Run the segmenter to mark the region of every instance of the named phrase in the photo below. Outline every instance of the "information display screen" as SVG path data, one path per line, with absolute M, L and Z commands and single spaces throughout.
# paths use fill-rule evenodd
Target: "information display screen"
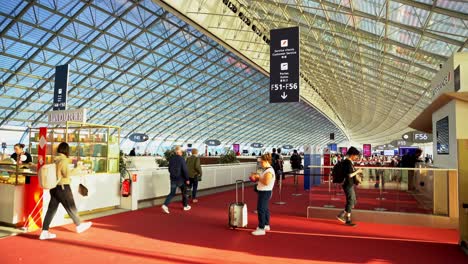
M 436 122 L 436 127 L 437 147 L 437 153 L 440 155 L 448 155 L 449 153 L 449 122 L 448 117 L 446 117 Z

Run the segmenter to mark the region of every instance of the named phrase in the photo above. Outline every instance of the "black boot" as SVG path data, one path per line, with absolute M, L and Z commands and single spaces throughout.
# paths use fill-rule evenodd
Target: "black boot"
M 346 219 L 345 225 L 353 227 L 357 225 L 356 224 L 352 222 L 351 217 L 352 216 L 347 216 Z
M 345 214 L 347 212 L 343 211 L 338 215 L 337 214 L 336 218 L 343 223 L 347 222 L 346 221 Z

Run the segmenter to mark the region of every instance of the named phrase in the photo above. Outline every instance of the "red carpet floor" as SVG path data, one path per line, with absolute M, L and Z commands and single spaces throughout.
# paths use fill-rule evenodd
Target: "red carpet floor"
M 368 223 L 359 223 L 357 227 L 347 227 L 335 220 L 306 219 L 305 215 L 308 202 L 308 194 L 296 197 L 290 195 L 295 189 L 287 185 L 283 195 L 288 205 L 271 205 L 271 223 L 272 231 L 263 237 L 254 237 L 250 233 L 257 224 L 255 213 L 249 213 L 249 229 L 231 230 L 227 228 L 227 216 L 228 206 L 235 196 L 232 191 L 201 197 L 200 202 L 192 207 L 192 211 L 184 212 L 179 202 L 175 202 L 170 205 L 171 215 L 162 214 L 160 207 L 156 207 L 95 219 L 93 228 L 82 234 L 73 233 L 74 226 L 70 225 L 51 229 L 59 236 L 55 240 L 37 241 L 38 232 L 0 239 L 0 264 L 21 263 L 48 263 L 52 264 L 77 263 L 191 263 L 195 264 L 216 263 L 386 263 L 468 263 L 468 258 L 456 244 L 458 237 L 457 231 L 453 230 Z M 250 212 L 254 209 L 256 196 L 251 187 L 246 190 L 246 198 Z

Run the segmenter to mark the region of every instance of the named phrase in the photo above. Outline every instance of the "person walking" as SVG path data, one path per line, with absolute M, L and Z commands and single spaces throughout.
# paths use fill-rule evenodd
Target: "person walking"
M 69 156 L 70 149 L 68 143 L 63 142 L 58 145 L 57 151 L 58 155 L 54 161 L 56 165 L 57 174 L 57 178 L 60 179 L 56 187 L 49 190 L 51 198 L 48 207 L 47 212 L 45 216 L 41 234 L 38 239 L 43 240 L 56 238 L 56 234 L 50 233 L 49 228 L 51 222 L 57 211 L 59 204 L 63 206 L 75 224 L 77 233 L 82 233 L 91 227 L 92 222 L 88 222 L 82 223 L 79 217 L 70 186 L 71 180 L 71 172 L 69 168 L 70 163 Z
M 187 187 L 190 183 L 189 178 L 187 166 L 185 161 L 182 155 L 182 149 L 180 146 L 176 146 L 175 151 L 176 155 L 170 159 L 168 168 L 170 175 L 170 192 L 165 201 L 162 207 L 163 212 L 170 214 L 168 206 L 172 199 L 176 194 L 177 187 L 181 189 L 183 209 L 187 211 L 191 209 L 191 207 L 188 203 L 187 191 Z
M 360 177 L 358 174 L 362 173 L 362 169 L 355 170 L 353 165 L 353 161 L 359 159 L 360 152 L 354 147 L 350 147 L 347 153 L 347 158 L 343 160 L 341 165 L 342 173 L 346 176 L 342 186 L 346 196 L 346 200 L 345 209 L 337 217 L 338 220 L 344 223 L 349 226 L 353 226 L 357 225 L 353 223 L 351 217 L 351 212 L 356 202 L 356 198 L 354 186 L 356 181 L 354 177 Z
M 411 169 L 402 171 L 408 175 L 408 191 L 416 191 L 415 174 L 415 170 L 413 170 L 416 166 L 416 162 L 421 162 L 420 157 L 422 153 L 422 150 L 418 148 L 419 149 L 416 149 L 414 153 L 408 153 L 403 156 L 400 163 L 400 167 L 404 168 L 408 168 Z
M 202 177 L 202 170 L 200 162 L 200 158 L 196 155 L 198 155 L 198 150 L 196 149 L 192 149 L 192 155 L 186 160 L 189 176 L 190 186 L 189 186 L 192 191 L 192 198 L 193 203 L 197 203 L 198 201 L 197 196 L 198 182 L 201 181 Z
M 275 172 L 271 165 L 272 159 L 271 154 L 267 153 L 260 157 L 260 161 L 263 171 L 261 174 L 254 174 L 251 176 L 253 180 L 258 182 L 256 187 L 258 195 L 257 204 L 258 220 L 259 224 L 256 230 L 252 232 L 252 235 L 258 236 L 266 234 L 266 231 L 271 231 L 270 224 L 270 219 L 269 202 L 272 195 L 272 191 L 274 186 L 275 180 Z
M 294 170 L 299 170 L 301 169 L 302 159 L 300 155 L 299 155 L 297 150 L 293 150 L 293 153 L 291 157 L 290 158 L 291 168 Z

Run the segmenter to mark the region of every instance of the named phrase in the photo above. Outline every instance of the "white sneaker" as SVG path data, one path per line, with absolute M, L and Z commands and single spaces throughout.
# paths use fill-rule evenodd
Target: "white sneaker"
M 79 224 L 81 225 L 76 226 L 76 231 L 77 233 L 81 233 L 87 230 L 92 226 L 92 222 L 87 222 L 83 223 Z
M 42 240 L 52 239 L 56 238 L 56 235 L 52 233 L 51 233 L 48 231 L 43 230 L 40 235 L 39 239 Z
M 191 209 L 191 207 L 192 206 L 188 205 L 183 208 L 185 212 L 186 211 L 187 211 Z
M 170 213 L 168 207 L 166 205 L 162 205 L 162 207 L 161 207 L 164 213 L 169 214 Z
M 271 230 L 270 225 L 265 225 L 264 230 L 266 231 L 270 231 Z
M 256 230 L 252 232 L 252 235 L 257 236 L 265 235 L 266 234 L 265 229 L 263 229 L 257 228 Z

